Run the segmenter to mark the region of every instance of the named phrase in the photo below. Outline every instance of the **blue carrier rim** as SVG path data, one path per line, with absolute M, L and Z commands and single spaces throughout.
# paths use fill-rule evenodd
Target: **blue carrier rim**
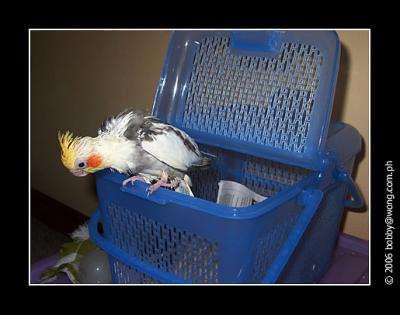
M 295 197 L 301 193 L 305 187 L 318 187 L 318 173 L 308 176 L 294 185 L 282 191 L 275 194 L 261 202 L 247 207 L 231 207 L 196 197 L 189 196 L 184 194 L 165 189 L 161 189 L 149 195 L 147 191 L 149 184 L 138 181 L 133 184 L 135 185 L 123 186 L 121 184 L 122 180 L 126 178 L 124 175 L 108 170 L 97 172 L 96 176 L 97 180 L 105 180 L 110 181 L 117 185 L 121 191 L 136 197 L 154 202 L 161 205 L 174 204 L 187 207 L 219 217 L 238 220 L 255 218 L 274 209 L 278 206 Z M 331 185 L 334 185 L 336 181 L 332 179 Z

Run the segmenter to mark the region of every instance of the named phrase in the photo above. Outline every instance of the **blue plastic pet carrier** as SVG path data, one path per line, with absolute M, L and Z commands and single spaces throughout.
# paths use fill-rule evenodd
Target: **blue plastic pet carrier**
M 90 234 L 95 243 L 108 253 L 114 283 L 316 283 L 328 268 L 338 235 L 344 207 L 361 207 L 362 201 L 350 176 L 355 158 L 361 147 L 361 139 L 357 130 L 343 123 L 330 123 L 330 119 L 340 56 L 340 44 L 336 32 L 317 31 L 177 31 L 172 35 L 153 106 L 153 115 L 185 131 L 195 139 L 202 150 L 214 156 L 211 167 L 190 173 L 194 197 L 166 189 L 160 189 L 149 196 L 146 191 L 148 184 L 141 182 L 126 186 L 120 185 L 126 176 L 106 170 L 96 174 L 99 204 L 90 221 Z M 228 180 L 241 183 L 267 199 L 247 207 L 231 207 L 216 203 L 219 180 Z M 103 224 L 103 234 L 98 233 L 98 222 Z

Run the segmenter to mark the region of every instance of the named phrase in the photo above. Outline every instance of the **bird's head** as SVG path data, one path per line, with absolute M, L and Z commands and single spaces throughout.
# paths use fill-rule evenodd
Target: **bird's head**
M 58 133 L 58 138 L 61 148 L 61 160 L 65 167 L 75 176 L 86 176 L 86 175 L 106 168 L 102 155 L 95 151 L 95 139 L 90 137 L 74 137 L 71 132 L 68 131 L 64 134 Z

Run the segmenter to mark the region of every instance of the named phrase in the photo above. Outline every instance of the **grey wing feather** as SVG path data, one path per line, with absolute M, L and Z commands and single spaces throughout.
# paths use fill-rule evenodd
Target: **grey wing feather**
M 198 163 L 202 160 L 202 155 L 196 143 L 186 133 L 171 125 L 163 122 L 153 117 L 146 117 L 141 129 L 138 132 L 139 137 L 138 138 L 141 143 L 142 148 L 147 152 L 162 162 L 170 166 L 179 170 L 185 171 L 192 166 Z

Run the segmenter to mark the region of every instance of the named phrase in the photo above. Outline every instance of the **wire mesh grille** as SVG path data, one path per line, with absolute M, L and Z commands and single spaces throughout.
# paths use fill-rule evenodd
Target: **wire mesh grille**
M 231 53 L 230 46 L 230 38 L 213 36 L 202 39 L 194 59 L 193 68 L 189 84 L 183 120 L 184 127 L 254 143 L 266 145 L 293 152 L 304 152 L 316 90 L 320 78 L 319 71 L 323 61 L 320 51 L 315 46 L 293 43 L 283 43 L 278 58 L 236 55 Z
M 184 279 L 189 280 L 195 283 L 218 283 L 218 243 L 204 238 L 196 234 L 175 228 L 166 224 L 161 224 L 151 219 L 136 213 L 126 208 L 110 203 L 108 206 L 108 212 L 110 220 L 110 238 L 114 244 L 129 255 L 132 255 L 143 261 L 147 262 L 163 271 L 171 273 Z M 121 269 L 114 271 L 123 273 L 129 271 L 127 266 L 124 270 Z
M 243 173 L 243 184 L 254 191 L 264 196 L 271 196 L 296 183 L 310 174 L 310 171 L 299 167 L 286 165 L 281 163 L 254 157 L 248 156 L 244 162 Z

